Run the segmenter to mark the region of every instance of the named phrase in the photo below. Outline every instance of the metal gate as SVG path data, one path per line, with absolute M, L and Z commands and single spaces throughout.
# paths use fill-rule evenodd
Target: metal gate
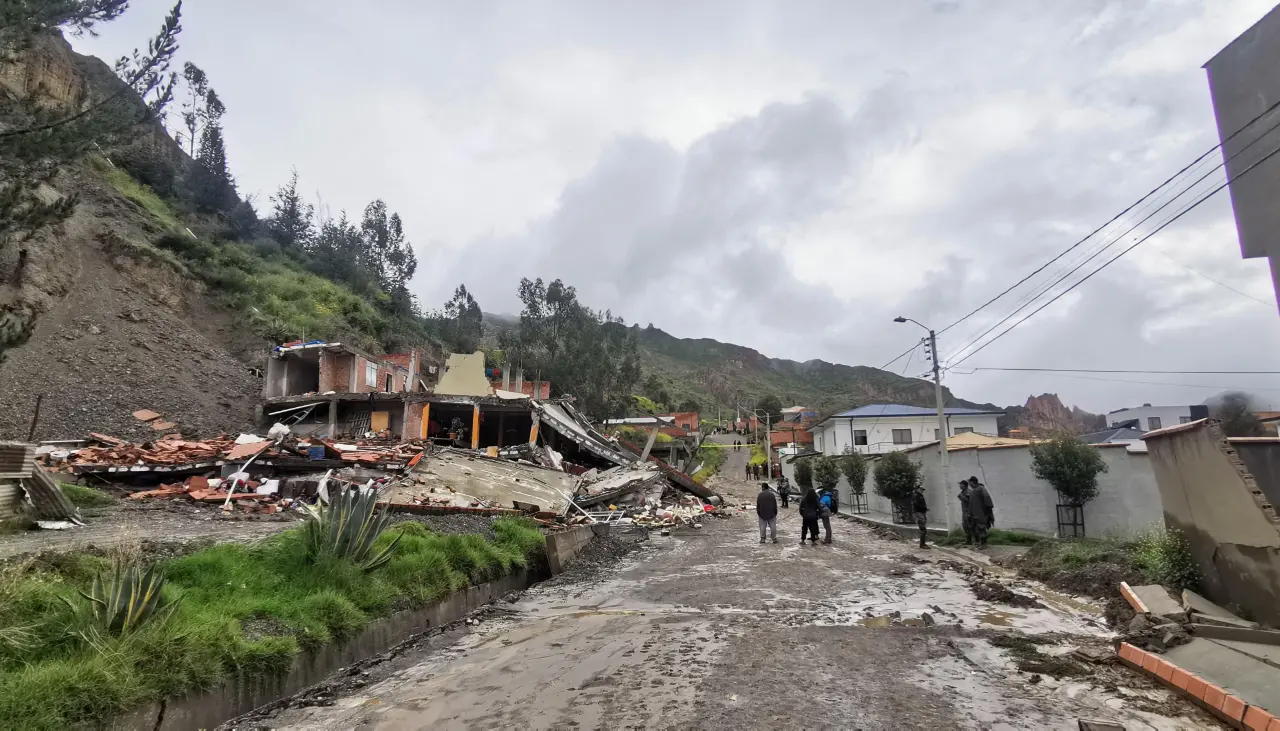
M 1066 499 L 1060 492 L 1057 507 L 1058 536 L 1063 539 L 1074 538 L 1084 538 L 1086 534 L 1083 509 L 1083 505 L 1075 504 Z
M 910 498 L 903 500 L 895 500 L 892 502 L 893 510 L 893 520 L 894 524 L 910 525 L 914 524 L 913 512 L 911 508 L 912 502 Z
M 853 515 L 864 515 L 869 512 L 868 499 L 866 493 L 854 493 L 850 495 L 851 504 L 850 508 Z

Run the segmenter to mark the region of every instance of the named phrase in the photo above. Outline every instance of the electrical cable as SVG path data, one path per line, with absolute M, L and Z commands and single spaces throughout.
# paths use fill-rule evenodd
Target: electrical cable
M 1190 266 L 1168 254 L 1157 250 L 1156 253 L 1166 258 L 1193 273 L 1198 275 L 1207 280 L 1239 295 L 1269 308 L 1275 307 L 1277 303 L 1271 302 L 1267 302 L 1263 300 L 1236 289 Z
M 938 332 L 939 336 L 961 323 L 1029 280 L 1110 225 L 1191 169 L 1198 166 L 1211 154 L 1222 147 L 1256 122 L 1280 106 L 1279 100 L 1245 123 L 1228 137 L 1206 151 L 1190 163 L 1108 221 L 1005 290 Z M 1259 140 L 1256 139 L 1236 154 L 1238 154 Z M 1272 130 L 1259 135 L 1259 139 Z
M 1229 161 L 1242 154 L 1248 149 L 1280 126 L 1279 120 L 1256 139 L 1193 182 L 1168 201 L 1150 213 L 1119 236 L 1095 251 L 1085 259 L 1050 283 L 1041 287 L 1034 297 L 1024 299 L 1022 304 L 974 338 L 968 341 L 956 350 L 956 354 L 962 353 L 1032 304 L 1038 298 L 1065 280 L 1088 263 L 1119 242 L 1126 236 L 1201 183 L 1220 168 L 1224 168 Z M 1192 205 L 1198 205 L 1203 199 Z M 1250 166 L 1247 171 L 1255 166 Z
M 1172 223 L 1193 210 L 1230 184 L 1252 171 L 1275 155 L 1280 152 L 1279 146 L 1243 170 L 1233 178 L 1230 178 L 1214 188 L 1178 213 L 1167 219 L 1156 228 L 1116 255 L 1021 319 L 951 365 L 953 367 L 963 362 L 982 350 L 1074 289 L 1138 246 L 1151 238 Z M 983 337 L 1008 319 L 1008 316 L 1000 323 L 984 332 Z

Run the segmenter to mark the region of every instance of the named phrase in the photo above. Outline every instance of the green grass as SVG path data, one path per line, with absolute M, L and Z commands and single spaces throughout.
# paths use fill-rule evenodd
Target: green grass
M 1130 579 L 1159 584 L 1174 590 L 1197 588 L 1199 576 L 1187 542 L 1178 532 L 1167 530 L 1163 525 L 1156 525 L 1131 542 L 1109 538 L 1090 538 L 1054 541 L 1045 540 L 1038 543 L 1019 560 L 1021 564 L 1039 572 L 1068 571 L 1083 569 L 1100 564 L 1113 564 L 1117 572 L 1129 574 Z
M 988 532 L 988 544 L 993 545 L 1006 545 L 1029 546 L 1048 539 L 1043 536 L 1017 531 L 1010 531 L 999 529 L 993 529 Z M 948 535 L 936 540 L 937 544 L 946 546 L 963 545 L 965 541 L 965 533 L 959 529 L 951 531 Z
M 81 555 L 62 556 L 59 561 L 21 564 L 0 571 L 0 729 L 61 729 L 76 724 L 93 724 L 164 697 L 217 684 L 234 675 L 259 676 L 286 672 L 297 653 L 350 637 L 373 620 L 405 607 L 425 605 L 471 584 L 502 576 L 526 565 L 531 552 L 543 545 L 543 537 L 532 522 L 522 519 L 496 520 L 494 540 L 472 535 L 436 535 L 417 522 L 398 523 L 378 540 L 385 544 L 398 533 L 402 536 L 391 562 L 369 574 L 341 559 L 309 564 L 301 531 L 291 530 L 256 545 L 223 544 L 166 562 L 169 583 L 164 592 L 181 602 L 171 620 L 122 638 L 95 635 L 81 613 L 72 610 L 64 599 L 83 608 L 85 600 L 78 595 L 108 563 L 107 559 Z
M 726 448 L 718 446 L 700 448 L 696 456 L 696 462 L 702 465 L 690 478 L 699 484 L 704 484 L 710 477 L 718 472 L 727 457 Z
M 642 445 L 646 444 L 649 437 L 648 429 L 636 427 L 624 426 L 618 429 L 618 436 L 623 439 L 634 444 Z M 676 440 L 670 435 L 659 432 L 656 437 L 655 443 L 670 443 Z
M 750 445 L 750 455 L 749 464 L 758 465 L 763 465 L 766 463 L 767 459 L 764 446 L 762 443 L 758 443 Z
M 123 196 L 137 204 L 159 222 L 167 227 L 179 232 L 185 228 L 175 210 L 148 186 L 138 182 L 125 171 L 112 165 L 103 158 L 95 156 L 91 158 L 91 164 L 107 183 Z
M 81 508 L 94 508 L 111 506 L 120 502 L 118 498 L 103 491 L 67 483 L 60 483 L 60 489 L 72 504 Z

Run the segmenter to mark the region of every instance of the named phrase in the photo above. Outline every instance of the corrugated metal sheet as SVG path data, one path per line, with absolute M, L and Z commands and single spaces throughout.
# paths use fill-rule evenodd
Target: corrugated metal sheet
M 30 476 L 34 470 L 35 460 L 35 445 L 31 444 L 15 442 L 0 442 L 0 478 L 24 478 Z
M 22 492 L 17 482 L 0 480 L 0 521 L 10 520 L 18 516 L 22 497 Z

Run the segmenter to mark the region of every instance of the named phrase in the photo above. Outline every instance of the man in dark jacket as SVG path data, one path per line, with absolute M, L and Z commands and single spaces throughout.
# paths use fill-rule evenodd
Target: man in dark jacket
M 922 488 L 917 487 L 912 496 L 912 509 L 913 515 L 919 529 L 919 548 L 928 548 L 926 541 L 927 533 L 927 518 L 928 506 Z
M 969 503 L 970 483 L 967 479 L 959 481 L 960 489 L 958 498 L 962 511 L 962 526 L 965 536 L 965 545 L 972 545 L 974 536 L 972 521 L 971 508 Z
M 802 519 L 802 533 L 800 543 L 803 546 L 807 536 L 812 544 L 816 546 L 818 538 L 818 526 L 820 510 L 819 498 L 815 490 L 811 487 L 805 489 L 799 503 L 799 512 Z
M 789 497 L 791 490 L 789 481 L 784 474 L 778 478 L 778 493 L 781 499 L 781 506 L 784 510 L 789 507 Z
M 776 529 L 778 507 L 776 494 L 772 490 L 767 482 L 762 482 L 757 497 L 756 511 L 757 510 L 761 544 L 765 544 L 766 528 L 773 543 L 777 544 Z
M 987 546 L 988 532 L 994 524 L 994 510 L 992 498 L 986 488 L 976 477 L 972 477 L 969 492 L 969 508 L 975 539 L 980 549 Z

